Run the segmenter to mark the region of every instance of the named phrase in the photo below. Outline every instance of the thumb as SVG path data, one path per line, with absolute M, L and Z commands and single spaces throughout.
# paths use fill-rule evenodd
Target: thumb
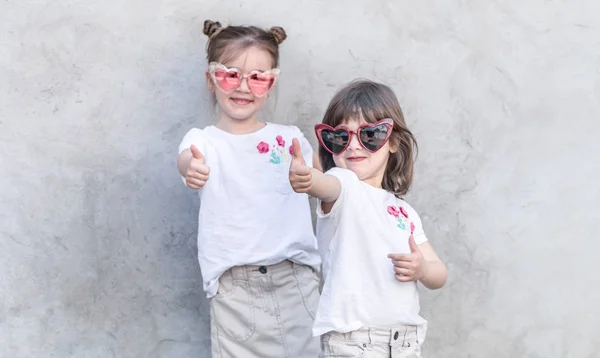
M 415 253 L 420 251 L 418 247 L 415 242 L 414 237 L 412 234 L 409 239 L 409 245 L 411 252 L 411 253 Z
M 292 154 L 293 160 L 299 161 L 300 163 L 305 164 L 304 158 L 301 151 L 301 147 L 298 139 L 295 137 L 292 141 Z
M 205 159 L 202 153 L 193 145 L 191 145 L 190 148 L 190 150 L 194 158 L 200 160 L 204 161 Z

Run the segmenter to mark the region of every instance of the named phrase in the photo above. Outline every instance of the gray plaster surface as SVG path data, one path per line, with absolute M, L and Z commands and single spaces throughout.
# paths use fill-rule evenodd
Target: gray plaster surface
M 201 275 L 196 259 L 197 197 L 180 182 L 175 166 L 177 145 L 188 128 L 210 124 L 214 119 L 204 82 L 205 59 L 202 23 L 207 17 L 226 23 L 284 26 L 289 37 L 281 46 L 281 79 L 276 101 L 264 115 L 269 120 L 297 125 L 316 143 L 311 134 L 334 92 L 352 78 L 365 77 L 393 86 L 420 145 L 415 184 L 407 200 L 420 212 L 431 242 L 448 265 L 451 279 L 443 290 L 432 292 L 422 291 L 423 315 L 430 321 L 425 351 L 428 357 L 481 357 L 576 358 L 600 356 L 599 222 L 600 132 L 600 3 L 594 0 L 566 1 L 517 0 L 497 1 L 279 1 L 3 0 L 0 5 L 0 358 L 58 357 L 97 358 L 209 357 L 208 306 L 201 289 Z

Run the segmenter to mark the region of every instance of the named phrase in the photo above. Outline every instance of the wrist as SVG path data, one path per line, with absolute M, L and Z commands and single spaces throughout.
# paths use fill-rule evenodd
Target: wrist
M 423 261 L 421 276 L 419 279 L 419 281 L 425 280 L 428 276 L 429 270 L 429 262 L 426 260 Z

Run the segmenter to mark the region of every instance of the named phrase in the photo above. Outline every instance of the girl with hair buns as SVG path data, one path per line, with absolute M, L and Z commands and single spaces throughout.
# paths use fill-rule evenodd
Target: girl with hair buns
M 179 147 L 178 169 L 187 186 L 198 191 L 201 201 L 198 219 L 198 258 L 202 272 L 204 289 L 210 301 L 212 357 L 275 358 L 315 358 L 319 351 L 319 340 L 311 336 L 311 330 L 319 298 L 319 279 L 317 273 L 320 262 L 312 226 L 308 197 L 293 191 L 288 180 L 292 140 L 299 137 L 303 150 L 301 154 L 308 165 L 312 167 L 313 151 L 298 127 L 264 122 L 259 119 L 259 112 L 279 78 L 279 46 L 287 36 L 281 26 L 265 30 L 252 26 L 234 26 L 222 27 L 220 23 L 206 20 L 203 31 L 208 37 L 206 82 L 219 110 L 215 124 L 202 129 L 192 128 L 184 137 Z

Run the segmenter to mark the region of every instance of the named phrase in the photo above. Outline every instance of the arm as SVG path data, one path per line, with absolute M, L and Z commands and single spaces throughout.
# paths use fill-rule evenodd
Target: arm
M 447 269 L 433 249 L 429 242 L 424 242 L 417 246 L 412 235 L 409 237 L 410 254 L 389 254 L 388 256 L 392 261 L 394 268 L 396 279 L 401 282 L 420 281 L 426 287 L 433 290 L 441 288 L 445 285 L 447 278 Z
M 315 197 L 319 199 L 325 203 L 334 203 L 338 198 L 340 194 L 341 190 L 341 185 L 339 179 L 333 176 L 325 174 L 318 170 L 314 168 L 310 168 L 310 175 L 312 179 L 310 185 L 306 191 L 310 196 Z
M 193 155 L 192 154 L 190 148 L 186 149 L 179 155 L 177 163 L 178 170 L 181 175 L 181 176 L 185 177 L 186 176 L 188 167 L 191 159 Z
M 423 275 L 419 281 L 426 287 L 433 290 L 438 289 L 444 286 L 447 280 L 448 274 L 447 269 L 445 265 L 438 256 L 429 242 L 425 242 L 417 246 L 422 255 L 424 264 Z

